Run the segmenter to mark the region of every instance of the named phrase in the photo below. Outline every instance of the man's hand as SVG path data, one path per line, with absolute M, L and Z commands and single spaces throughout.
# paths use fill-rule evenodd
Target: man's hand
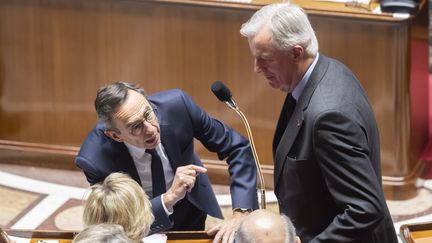
M 178 167 L 175 174 L 172 185 L 163 196 L 164 201 L 163 202 L 169 211 L 173 211 L 173 206 L 179 201 L 184 198 L 186 192 L 190 192 L 194 186 L 196 177 L 199 173 L 206 173 L 207 169 L 206 168 L 194 165 L 188 165 L 186 166 Z
M 220 243 L 218 242 L 226 243 L 230 243 L 234 242 L 235 236 L 235 234 L 244 218 L 248 213 L 236 212 L 234 212 L 232 218 L 224 221 L 210 229 L 207 232 L 208 235 L 215 235 L 213 242 L 214 243 Z

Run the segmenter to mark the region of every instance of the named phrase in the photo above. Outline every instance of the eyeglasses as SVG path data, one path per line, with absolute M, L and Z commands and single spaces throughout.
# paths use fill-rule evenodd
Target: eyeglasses
M 146 107 L 144 112 L 143 115 L 143 119 L 140 121 L 136 122 L 136 123 L 131 125 L 129 129 L 129 133 L 134 136 L 138 136 L 141 135 L 144 129 L 144 122 L 152 123 L 157 120 L 157 118 L 156 109 L 152 109 L 149 105 L 148 107 Z

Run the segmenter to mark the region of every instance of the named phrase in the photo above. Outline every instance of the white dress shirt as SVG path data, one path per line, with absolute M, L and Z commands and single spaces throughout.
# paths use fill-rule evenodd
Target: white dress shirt
M 146 149 L 137 147 L 130 144 L 124 142 L 133 160 L 139 176 L 141 181 L 142 186 L 144 190 L 150 198 L 153 198 L 152 183 L 151 162 L 152 156 L 148 153 L 146 153 Z M 164 172 L 165 182 L 166 187 L 168 190 L 171 186 L 174 178 L 174 173 L 165 151 L 164 146 L 160 143 L 155 149 L 161 159 Z M 171 214 L 173 212 L 169 212 L 163 202 L 162 195 L 162 204 L 167 214 Z

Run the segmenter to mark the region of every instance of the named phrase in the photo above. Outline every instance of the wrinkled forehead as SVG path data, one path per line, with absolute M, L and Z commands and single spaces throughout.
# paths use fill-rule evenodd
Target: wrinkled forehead
M 141 118 L 145 110 L 149 109 L 150 105 L 149 101 L 148 101 L 144 95 L 133 90 L 129 90 L 128 95 L 125 101 L 117 110 L 113 115 L 113 118 L 126 122 L 136 119 Z
M 268 29 L 264 29 L 260 31 L 255 35 L 248 38 L 248 41 L 253 54 L 258 55 L 264 53 L 273 52 L 275 49 L 273 43 L 273 39 L 271 33 Z

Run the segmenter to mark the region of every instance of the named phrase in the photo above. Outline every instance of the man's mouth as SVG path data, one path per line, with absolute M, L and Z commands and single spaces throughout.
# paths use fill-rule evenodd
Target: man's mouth
M 144 142 L 148 144 L 153 144 L 155 141 L 156 140 L 156 136 L 154 136 L 149 139 Z

